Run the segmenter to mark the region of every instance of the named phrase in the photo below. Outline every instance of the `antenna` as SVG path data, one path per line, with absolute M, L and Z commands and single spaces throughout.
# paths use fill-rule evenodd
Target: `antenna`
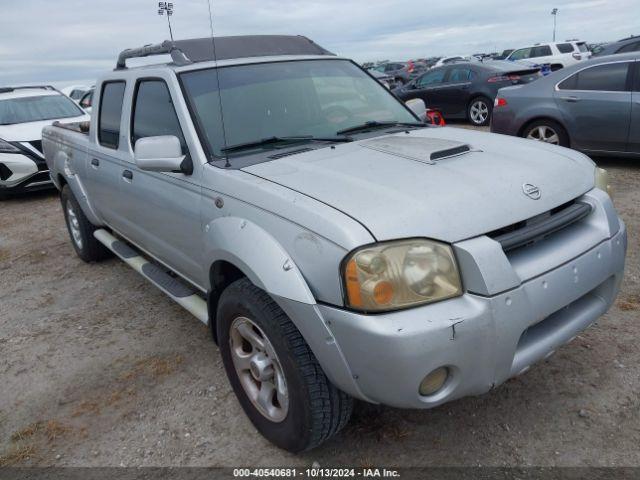
M 216 72 L 216 79 L 219 101 L 219 107 L 223 138 L 224 146 L 225 148 L 227 145 L 227 141 L 225 124 L 224 120 L 222 100 L 221 90 L 219 76 L 219 69 L 217 65 L 217 60 L 215 40 L 214 32 L 213 19 L 211 0 L 208 0 L 209 15 L 211 36 L 213 53 L 213 58 L 216 63 L 215 74 Z M 228 168 L 231 166 L 227 155 L 225 155 L 225 167 Z
M 172 29 L 170 21 L 170 18 L 173 14 L 173 3 L 168 2 L 164 2 L 160 1 L 162 2 L 158 2 L 158 15 L 163 16 L 166 11 L 166 14 L 171 40 L 173 43 L 173 38 Z

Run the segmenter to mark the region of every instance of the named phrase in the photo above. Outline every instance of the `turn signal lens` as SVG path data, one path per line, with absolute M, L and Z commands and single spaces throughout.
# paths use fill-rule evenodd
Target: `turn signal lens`
M 596 166 L 595 175 L 595 187 L 600 189 L 604 191 L 613 199 L 613 189 L 609 182 L 609 175 L 607 170 L 597 167 Z
M 462 286 L 456 261 L 450 246 L 440 242 L 422 239 L 415 239 L 382 243 L 357 250 L 348 257 L 343 274 L 348 307 L 364 311 L 389 311 L 433 302 L 462 295 Z

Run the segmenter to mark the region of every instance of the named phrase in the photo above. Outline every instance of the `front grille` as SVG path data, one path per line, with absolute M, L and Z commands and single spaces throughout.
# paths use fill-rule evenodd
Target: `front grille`
M 528 246 L 547 237 L 552 234 L 561 230 L 576 222 L 580 221 L 591 213 L 592 209 L 591 205 L 583 202 L 571 201 L 542 214 L 526 220 L 525 220 L 486 234 L 491 238 L 499 242 L 505 252 Z

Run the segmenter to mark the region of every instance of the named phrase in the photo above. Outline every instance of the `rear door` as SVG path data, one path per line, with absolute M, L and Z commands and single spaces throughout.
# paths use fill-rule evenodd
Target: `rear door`
M 633 86 L 632 91 L 631 117 L 628 141 L 628 151 L 631 152 L 640 154 L 640 61 L 634 62 Z
M 119 194 L 119 175 L 121 170 L 120 166 L 127 157 L 127 153 L 121 150 L 121 125 L 123 105 L 126 84 L 125 80 L 110 80 L 102 83 L 100 87 L 98 108 L 97 125 L 92 128 L 90 145 L 88 151 L 85 186 L 92 204 L 96 211 L 106 223 L 115 228 L 123 227 L 116 213 L 119 209 L 117 203 L 121 201 Z
M 627 143 L 631 113 L 631 61 L 616 61 L 582 69 L 557 84 L 554 92 L 556 103 L 561 111 L 571 140 L 571 147 L 582 150 L 609 152 L 625 152 Z
M 160 77 L 138 79 L 133 90 L 130 113 L 125 124 L 129 135 L 129 157 L 120 172 L 121 195 L 124 202 L 120 216 L 126 224 L 125 231 L 129 239 L 180 274 L 198 285 L 204 285 L 201 257 L 202 238 L 200 218 L 201 180 L 202 168 L 194 162 L 194 174 L 143 171 L 134 162 L 134 143 L 141 138 L 165 135 L 175 135 L 180 141 L 184 155 L 189 155 L 195 148 L 192 137 L 187 140 L 184 133 L 188 128 L 180 123 L 176 106 L 182 109 L 183 118 L 189 118 L 181 96 L 172 96 L 169 87 L 172 78 L 166 72 Z

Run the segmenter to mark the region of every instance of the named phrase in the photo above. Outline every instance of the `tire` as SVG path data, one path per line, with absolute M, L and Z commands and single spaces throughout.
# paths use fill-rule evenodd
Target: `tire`
M 467 118 L 470 123 L 475 126 L 485 126 L 489 124 L 491 117 L 493 105 L 493 102 L 486 97 L 476 97 L 469 102 L 467 109 Z
M 565 147 L 570 147 L 570 139 L 565 129 L 558 123 L 552 120 L 544 119 L 542 120 L 535 121 L 524 128 L 522 133 L 522 137 L 540 141 Z
M 228 378 L 243 409 L 253 424 L 262 435 L 278 447 L 296 453 L 316 447 L 337 433 L 347 424 L 353 410 L 353 399 L 330 383 L 300 332 L 268 294 L 255 286 L 245 277 L 229 285 L 223 292 L 218 302 L 217 315 L 217 331 L 222 358 Z M 261 403 L 255 396 L 262 388 L 273 393 L 264 397 L 270 399 Z M 266 356 L 272 367 L 261 370 L 256 366 Z M 283 396 L 273 386 L 277 384 L 284 385 Z M 263 351 L 253 346 L 259 344 L 254 338 L 262 339 Z M 260 410 L 259 403 L 267 405 L 268 413 Z M 245 363 L 252 365 L 243 370 Z M 257 378 L 266 378 L 261 383 Z
M 111 252 L 92 235 L 97 228 L 89 221 L 85 215 L 68 185 L 64 185 L 61 194 L 61 200 L 65 221 L 71 240 L 71 242 L 78 256 L 86 262 L 94 262 L 102 260 L 111 256 Z

